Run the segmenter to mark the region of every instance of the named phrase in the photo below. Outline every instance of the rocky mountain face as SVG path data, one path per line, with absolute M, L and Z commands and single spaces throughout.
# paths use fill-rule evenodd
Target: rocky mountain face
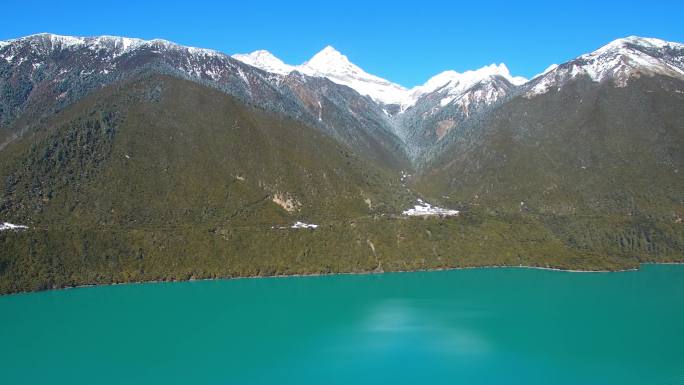
M 397 126 L 400 127 L 400 135 L 409 146 L 409 153 L 416 163 L 421 163 L 427 161 L 443 139 L 448 138 L 451 132 L 455 132 L 473 122 L 477 122 L 480 116 L 515 92 L 515 85 L 511 83 L 510 77 L 505 77 L 497 74 L 479 76 L 465 81 L 459 79 L 449 81 L 443 85 L 431 91 L 426 92 L 417 99 L 416 103 L 394 118 Z

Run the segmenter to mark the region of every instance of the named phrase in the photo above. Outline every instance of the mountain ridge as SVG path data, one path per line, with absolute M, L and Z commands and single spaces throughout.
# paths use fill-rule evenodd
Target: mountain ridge
M 391 131 L 385 115 L 379 107 L 347 87 L 339 86 L 324 78 L 314 78 L 301 74 L 279 76 L 248 65 L 216 51 L 178 45 L 162 40 L 145 41 L 111 37 L 75 38 L 49 34 L 40 34 L 14 40 L 0 48 L 0 88 L 6 91 L 0 96 L 0 148 L 31 130 L 31 124 L 17 123 L 21 119 L 27 122 L 46 117 L 80 99 L 92 91 L 112 83 L 133 77 L 142 72 L 153 72 L 173 75 L 216 88 L 247 103 L 292 117 L 313 126 L 371 158 L 401 167 L 406 163 L 400 141 Z
M 452 70 L 446 70 L 429 78 L 424 84 L 409 88 L 400 85 L 374 75 L 368 74 L 329 44 L 311 58 L 300 65 L 288 65 L 267 50 L 258 50 L 248 54 L 235 54 L 231 57 L 265 70 L 284 75 L 297 71 L 312 76 L 326 77 L 337 83 L 349 86 L 361 94 L 369 96 L 377 102 L 388 105 L 395 104 L 401 106 L 401 112 L 414 105 L 421 96 L 451 85 L 453 89 L 462 89 L 495 75 L 502 76 L 514 84 L 520 85 L 527 81 L 525 77 L 512 76 L 504 63 L 487 65 L 479 69 L 466 71 L 462 73 Z M 379 89 L 372 89 L 373 85 L 377 85 Z M 371 84 L 358 84 L 363 82 Z
M 274 73 L 252 66 L 219 52 L 181 46 L 160 40 L 146 42 L 119 37 L 75 38 L 40 35 L 0 44 L 0 140 L 0 220 L 29 227 L 6 227 L 0 234 L 0 293 L 114 282 L 344 272 L 388 271 L 483 266 L 530 266 L 588 270 L 617 270 L 637 267 L 639 263 L 684 260 L 684 178 L 684 81 L 678 71 L 683 55 L 679 45 L 630 38 L 549 69 L 523 85 L 502 65 L 489 66 L 479 73 L 445 73 L 409 107 L 379 103 L 350 86 L 300 72 Z M 436 208 L 450 216 L 414 217 L 408 209 L 417 203 Z M 329 49 L 313 66 L 325 70 L 328 58 L 334 62 L 344 56 Z M 256 58 L 278 70 L 283 64 L 262 51 Z M 539 84 L 551 84 L 542 91 L 529 93 Z
M 409 89 L 366 72 L 329 45 L 300 66 L 290 66 L 263 49 L 246 55 L 228 55 L 214 50 L 183 46 L 161 39 L 146 40 L 114 36 L 74 37 L 44 33 L 1 42 L 0 65 L 5 74 L 5 97 L 14 98 L 0 103 L 0 126 L 20 115 L 24 109 L 62 108 L 90 90 L 129 75 L 126 68 L 138 71 L 149 65 L 216 87 L 247 102 L 289 115 L 313 125 L 369 156 L 387 160 L 398 168 L 407 167 L 407 162 L 420 165 L 439 155 L 440 144 L 471 119 L 476 119 L 499 104 L 519 95 L 531 97 L 545 93 L 579 76 L 586 76 L 598 82 L 614 79 L 619 86 L 635 76 L 658 74 L 684 78 L 684 45 L 652 38 L 628 37 L 615 40 L 591 52 L 559 65 L 551 65 L 545 71 L 529 80 L 511 75 L 505 64 L 494 64 L 466 72 L 445 71 L 428 79 L 425 84 Z M 36 83 L 46 77 L 44 59 L 63 61 L 69 57 L 60 52 L 83 56 L 83 63 L 63 63 L 49 79 L 52 83 Z M 15 129 L 0 135 L 0 148 L 23 131 Z M 339 87 L 324 86 L 323 79 Z

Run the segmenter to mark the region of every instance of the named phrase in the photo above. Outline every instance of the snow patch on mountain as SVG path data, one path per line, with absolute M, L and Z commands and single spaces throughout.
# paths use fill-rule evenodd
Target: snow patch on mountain
M 448 95 L 455 95 L 460 94 L 482 81 L 490 78 L 494 76 L 500 76 L 507 80 L 514 85 L 521 85 L 528 81 L 523 77 L 517 77 L 511 76 L 509 70 L 505 64 L 501 63 L 499 65 L 493 64 L 486 66 L 476 70 L 471 70 L 461 73 L 451 70 L 445 71 L 430 78 L 424 85 L 414 87 L 411 91 L 412 98 L 416 99 L 423 95 L 442 89 L 447 90 Z
M 502 63 L 498 65 L 494 64 L 479 69 L 462 73 L 454 71 L 445 71 L 428 80 L 424 85 L 415 87 L 411 91 L 412 98 L 416 101 L 424 97 L 428 98 L 428 103 L 434 103 L 429 100 L 435 100 L 435 94 L 439 99 L 439 107 L 435 104 L 428 114 L 436 114 L 440 109 L 450 105 L 457 105 L 467 118 L 477 107 L 492 104 L 508 95 L 511 89 L 511 85 L 515 86 L 524 84 L 528 79 L 510 76 L 509 69 Z
M 382 104 L 406 104 L 410 102 L 407 89 L 403 87 L 376 76 L 367 73 L 357 66 L 350 62 L 348 58 L 331 46 L 327 46 L 303 64 L 296 66 L 286 64 L 269 52 L 264 50 L 255 51 L 249 54 L 234 54 L 233 58 L 271 73 L 286 75 L 294 71 L 313 77 L 327 78 L 335 83 L 347 86 L 366 96 Z
M 363 95 L 368 96 L 375 100 L 384 104 L 406 104 L 411 102 L 406 88 L 376 76 L 369 74 L 357 66 L 350 62 L 348 58 L 331 46 L 327 46 L 309 60 L 297 68 L 298 71 L 311 76 L 324 77 L 336 83 L 348 86 Z
M 502 78 L 514 86 L 522 86 L 523 95 L 530 97 L 560 87 L 570 79 L 585 76 L 596 82 L 611 80 L 618 86 L 624 86 L 630 78 L 643 74 L 649 75 L 658 74 L 674 77 L 684 78 L 684 45 L 657 39 L 632 36 L 616 40 L 592 52 L 560 65 L 552 65 L 528 82 L 525 78 L 511 75 L 505 64 L 492 64 L 479 69 L 460 73 L 456 71 L 445 71 L 432 77 L 424 84 L 410 89 L 368 73 L 354 64 L 344 55 L 331 46 L 327 46 L 303 64 L 294 66 L 285 63 L 267 51 L 261 50 L 248 54 L 237 54 L 232 58 L 268 72 L 266 79 L 271 82 L 280 82 L 285 75 L 299 75 L 304 83 L 307 76 L 325 78 L 335 83 L 347 86 L 381 104 L 396 105 L 400 107 L 391 109 L 381 106 L 388 116 L 403 112 L 428 95 L 436 93 L 428 99 L 433 112 L 458 102 L 464 110 L 469 109 L 471 104 L 490 104 L 505 96 L 511 91 L 509 85 L 503 84 L 496 79 Z M 191 76 L 218 81 L 236 75 L 250 85 L 250 80 L 240 72 L 230 57 L 214 50 L 182 46 L 162 39 L 146 40 L 114 36 L 76 37 L 43 33 L 13 40 L 0 41 L 0 58 L 18 67 L 28 59 L 22 48 L 29 44 L 34 55 L 30 63 L 34 70 L 40 67 L 43 56 L 59 50 L 89 49 L 104 63 L 97 71 L 106 74 L 118 64 L 114 59 L 138 49 L 147 49 L 155 53 L 171 50 L 189 54 L 189 59 L 177 66 Z M 93 72 L 81 71 L 80 76 L 88 76 Z
M 535 79 L 546 74 L 546 73 L 550 72 L 554 70 L 558 67 L 558 64 L 554 64 L 556 63 L 549 65 L 544 71 L 534 76 L 532 79 Z
M 268 72 L 274 73 L 282 75 L 286 75 L 295 70 L 296 66 L 291 66 L 286 64 L 268 51 L 264 50 L 258 50 L 248 54 L 238 54 L 232 55 L 233 58 L 250 65 L 264 70 Z
M 256 51 L 249 54 L 237 54 L 232 57 L 245 63 L 262 69 L 266 71 L 283 75 L 296 71 L 309 76 L 326 78 L 336 83 L 350 87 L 363 95 L 368 96 L 377 102 L 389 105 L 393 104 L 400 105 L 402 111 L 415 104 L 421 96 L 442 89 L 447 91 L 440 103 L 445 106 L 469 89 L 478 83 L 494 76 L 500 76 L 515 85 L 520 85 L 526 82 L 525 78 L 512 76 L 505 64 L 494 64 L 472 71 L 461 73 L 454 71 L 445 71 L 431 78 L 423 85 L 408 89 L 384 79 L 368 73 L 354 64 L 344 55 L 331 46 L 327 46 L 302 65 L 294 66 L 286 64 L 269 52 L 262 50 Z
M 596 82 L 603 82 L 611 79 L 617 87 L 624 87 L 632 77 L 642 74 L 652 75 L 656 74 L 674 77 L 684 78 L 684 44 L 669 42 L 658 39 L 631 36 L 615 40 L 591 53 L 585 54 L 573 60 L 558 66 L 554 65 L 533 79 L 530 88 L 525 95 L 529 97 L 545 93 L 554 88 L 559 88 L 569 80 L 585 76 Z
M 163 39 L 143 40 L 144 39 L 102 35 L 104 36 L 86 37 L 82 37 L 66 36 L 48 33 L 40 33 L 16 39 L 3 41 L 0 48 L 13 43 L 29 42 L 37 51 L 41 51 L 61 49 L 73 50 L 75 49 L 86 48 L 96 52 L 104 49 L 112 52 L 114 57 L 118 56 L 143 47 L 147 47 L 159 50 L 168 49 L 183 50 L 187 50 L 190 54 L 198 56 L 226 56 L 218 51 L 209 49 L 183 46 Z
M 669 62 L 663 54 L 668 49 L 684 51 L 684 45 L 676 43 L 670 43 L 662 40 L 649 38 L 631 37 L 616 40 L 591 53 L 580 56 L 577 60 L 586 62 L 578 69 L 572 68 L 579 72 L 583 71 L 595 81 L 600 82 L 608 78 L 628 75 L 635 70 L 644 69 L 657 73 L 667 75 L 684 75 L 684 63 Z
M 503 98 L 507 95 L 507 91 L 499 87 L 488 81 L 483 87 L 474 87 L 456 97 L 456 102 L 460 107 L 466 117 L 470 116 L 473 106 L 483 105 L 489 105 Z

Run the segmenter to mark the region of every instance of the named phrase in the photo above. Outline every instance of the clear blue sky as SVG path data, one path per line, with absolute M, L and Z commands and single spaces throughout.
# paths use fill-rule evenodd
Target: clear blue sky
M 618 37 L 637 35 L 684 42 L 684 1 L 471 1 L 467 2 L 416 0 L 410 2 L 365 0 L 315 1 L 227 1 L 223 2 L 189 1 L 145 1 L 143 5 L 124 1 L 30 1 L 4 0 L 1 6 L 0 40 L 42 32 L 84 36 L 108 34 L 144 38 L 162 38 L 186 45 L 216 49 L 230 54 L 266 49 L 290 64 L 299 64 L 327 45 L 332 45 L 369 72 L 409 87 L 421 83 L 431 76 L 446 69 L 464 71 L 495 62 L 505 62 L 513 74 L 529 77 L 545 69 L 549 64 L 562 62 L 594 49 Z

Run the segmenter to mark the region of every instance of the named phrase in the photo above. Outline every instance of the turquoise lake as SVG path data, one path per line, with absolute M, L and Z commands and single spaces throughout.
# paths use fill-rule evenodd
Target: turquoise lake
M 586 274 L 513 268 L 382 274 L 227 280 L 119 285 L 44 292 L 0 297 L 0 384 L 467 384 L 642 384 L 647 385 L 684 384 L 684 265 L 644 265 L 640 271 Z

